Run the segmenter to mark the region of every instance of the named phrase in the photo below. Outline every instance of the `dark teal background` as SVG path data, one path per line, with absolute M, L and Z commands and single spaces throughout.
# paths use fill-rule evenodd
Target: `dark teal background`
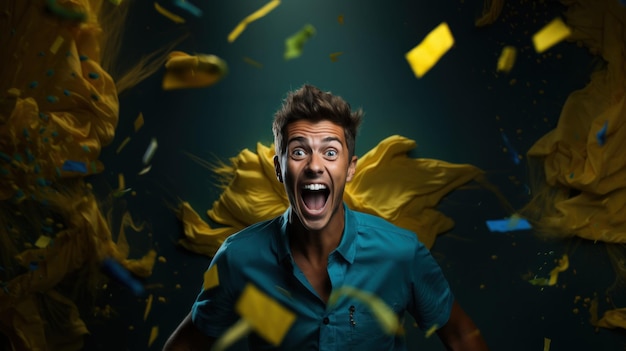
M 394 133 L 414 139 L 419 144 L 410 156 L 437 159 L 454 163 L 468 163 L 479 167 L 517 209 L 529 200 L 525 161 L 516 166 L 503 150 L 502 130 L 520 155 L 556 125 L 562 105 L 570 93 L 585 86 L 596 61 L 586 49 L 565 41 L 541 55 L 534 52 L 530 36 L 565 9 L 556 1 L 507 1 L 498 22 L 481 29 L 473 25 L 483 6 L 481 1 L 435 1 L 287 0 L 265 17 L 250 24 L 235 42 L 229 44 L 225 38 L 238 22 L 265 4 L 263 0 L 193 1 L 205 13 L 198 19 L 163 0 L 158 3 L 186 18 L 186 24 L 176 24 L 156 12 L 151 1 L 134 1 L 125 33 L 120 64 L 127 68 L 145 55 L 187 35 L 175 48 L 188 53 L 215 54 L 228 62 L 230 72 L 222 81 L 208 88 L 163 91 L 160 86 L 164 68 L 120 97 L 120 121 L 114 142 L 102 152 L 105 172 L 92 180 L 97 186 L 117 188 L 117 174 L 122 172 L 137 195 L 124 197 L 121 202 L 136 220 L 148 222 L 148 230 L 138 233 L 126 230 L 132 246 L 131 257 L 140 257 L 151 246 L 167 261 L 156 263 L 153 275 L 144 282 L 156 299 L 147 320 L 143 320 L 145 301 L 112 282 L 96 301 L 99 306 L 111 305 L 116 313 L 108 318 L 86 316 L 91 331 L 86 350 L 157 350 L 189 310 L 210 259 L 175 246 L 183 231 L 171 207 L 181 200 L 188 201 L 202 215 L 221 194 L 210 171 L 185 155 L 190 153 L 208 161 L 227 160 L 246 148 L 255 149 L 257 142 L 272 143 L 271 118 L 287 91 L 309 83 L 342 96 L 355 108 L 364 108 L 365 118 L 356 144 L 360 156 Z M 615 279 L 603 245 L 575 239 L 564 243 L 542 240 L 532 232 L 490 233 L 484 221 L 510 216 L 492 193 L 476 188 L 456 190 L 441 202 L 439 209 L 457 222 L 454 229 L 438 238 L 432 251 L 444 270 L 460 303 L 476 321 L 492 350 L 543 350 L 544 337 L 552 339 L 551 350 L 623 350 L 626 339 L 621 331 L 597 330 L 589 323 L 589 310 L 574 298 L 599 296 L 601 311 L 607 309 L 606 296 L 614 297 L 617 307 L 625 306 L 624 294 L 609 290 Z M 422 78 L 417 80 L 403 56 L 444 20 L 455 37 L 455 46 Z M 307 24 L 314 25 L 317 34 L 305 44 L 302 57 L 288 61 L 283 60 L 284 40 Z M 570 254 L 570 268 L 559 276 L 559 286 L 542 288 L 527 283 L 522 276 L 530 273 L 546 277 L 562 253 Z M 444 350 L 436 337 L 424 339 L 423 333 L 407 322 L 409 343 L 413 350 Z M 496 73 L 496 61 L 504 45 L 514 45 L 520 50 L 514 69 L 508 74 Z M 140 160 L 151 138 L 157 138 L 159 146 L 148 175 L 136 175 L 143 167 Z M 153 326 L 159 326 L 158 340 L 148 349 L 148 337 Z M 140 111 L 146 124 L 135 134 L 132 124 Z M 114 151 L 127 135 L 133 139 L 119 155 Z M 245 56 L 263 64 L 261 69 L 244 62 Z M 337 62 L 330 61 L 329 53 L 343 51 Z M 343 14 L 344 25 L 337 21 Z

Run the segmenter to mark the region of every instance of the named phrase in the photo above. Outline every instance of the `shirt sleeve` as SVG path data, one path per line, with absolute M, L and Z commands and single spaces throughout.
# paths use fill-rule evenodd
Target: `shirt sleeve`
M 454 297 L 451 291 L 448 283 L 439 265 L 432 256 L 429 250 L 423 244 L 418 243 L 415 252 L 411 269 L 411 291 L 412 295 L 408 310 L 422 330 L 426 330 L 434 326 L 437 329 L 445 325 L 449 318 L 454 300 Z
M 227 329 L 237 321 L 239 317 L 234 308 L 236 299 L 235 292 L 237 290 L 233 283 L 231 268 L 229 262 L 225 244 L 217 252 L 210 264 L 208 270 L 215 266 L 217 267 L 219 285 L 209 288 L 205 290 L 203 286 L 192 307 L 192 320 L 195 326 L 204 333 L 209 336 L 217 338 L 223 334 Z

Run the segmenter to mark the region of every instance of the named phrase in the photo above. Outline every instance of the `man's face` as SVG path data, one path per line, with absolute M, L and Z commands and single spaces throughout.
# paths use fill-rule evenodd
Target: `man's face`
M 343 217 L 334 216 L 343 203 L 343 196 L 345 184 L 352 179 L 355 171 L 357 156 L 350 157 L 343 128 L 329 121 L 314 122 L 301 120 L 289 124 L 286 128 L 286 152 L 279 158 L 275 157 L 275 166 L 279 180 L 284 183 L 285 187 L 292 209 L 306 230 L 313 231 L 319 231 L 338 221 L 343 221 Z

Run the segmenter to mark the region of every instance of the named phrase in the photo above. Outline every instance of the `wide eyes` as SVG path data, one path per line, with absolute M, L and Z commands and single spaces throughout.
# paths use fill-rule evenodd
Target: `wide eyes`
M 306 158 L 308 154 L 310 151 L 305 149 L 301 147 L 296 147 L 292 149 L 291 153 L 290 153 L 292 158 L 299 160 Z M 322 152 L 324 157 L 325 158 L 329 160 L 333 160 L 337 158 L 339 153 L 337 149 L 333 148 L 328 148 Z

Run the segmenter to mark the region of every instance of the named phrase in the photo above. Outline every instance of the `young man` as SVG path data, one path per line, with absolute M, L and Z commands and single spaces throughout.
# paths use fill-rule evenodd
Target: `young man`
M 327 304 L 331 291 L 346 286 L 377 296 L 401 318 L 406 310 L 411 314 L 422 329 L 436 328 L 439 337 L 450 351 L 487 351 L 487 346 L 476 326 L 456 302 L 439 266 L 414 233 L 395 226 L 380 218 L 350 210 L 343 203 L 344 188 L 356 171 L 355 139 L 362 115 L 361 111 L 351 111 L 350 105 L 341 98 L 307 84 L 287 96 L 273 123 L 276 152 L 274 162 L 277 178 L 284 186 L 291 206 L 282 216 L 252 226 L 228 238 L 213 258 L 211 266 L 217 265 L 219 285 L 201 292 L 188 315 L 167 341 L 164 350 L 208 350 L 215 340 L 240 318 L 234 306 L 246 284 L 251 283 L 296 315 L 296 319 L 279 346 L 275 348 L 256 334 L 249 335 L 250 349 L 309 350 L 406 350 L 404 337 L 384 332 L 368 306 L 359 300 L 345 295 L 332 305 Z

